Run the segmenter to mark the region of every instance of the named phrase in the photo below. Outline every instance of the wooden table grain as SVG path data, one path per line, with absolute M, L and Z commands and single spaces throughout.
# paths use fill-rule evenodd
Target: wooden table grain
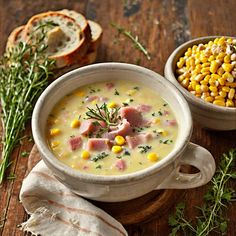
M 97 21 L 102 25 L 104 32 L 102 43 L 98 55 L 97 62 L 115 61 L 133 63 L 140 61 L 140 65 L 147 67 L 163 75 L 163 71 L 166 60 L 172 51 L 180 44 L 191 38 L 210 35 L 226 35 L 235 36 L 236 32 L 236 0 L 152 0 L 115 0 L 87 0 L 83 1 L 75 0 L 0 0 L 0 53 L 3 53 L 8 34 L 16 27 L 26 23 L 28 18 L 37 13 L 50 10 L 56 10 L 65 8 L 72 9 L 83 13 L 88 18 Z M 19 193 L 24 176 L 27 169 L 27 157 L 21 156 L 22 151 L 30 151 L 33 145 L 28 139 L 24 139 L 22 144 L 15 149 L 11 158 L 13 162 L 7 173 L 15 173 L 16 179 L 4 182 L 0 189 L 0 235 L 8 236 L 17 235 L 17 236 L 24 235 L 16 226 L 24 221 L 27 217 L 18 199 Z M 219 162 L 220 154 L 228 150 L 229 148 L 236 147 L 236 131 L 220 132 L 204 130 L 198 124 L 194 124 L 193 134 L 191 141 L 201 145 L 211 151 L 215 158 L 217 163 Z M 147 223 L 126 227 L 130 236 L 164 236 L 169 234 L 170 230 L 168 223 L 168 215 L 175 210 L 172 208 L 168 213 Z M 149 62 L 141 53 L 134 49 L 133 45 L 128 41 L 123 38 L 116 39 L 116 32 L 110 25 L 111 22 L 115 22 L 132 31 L 146 46 L 153 57 Z M 204 186 L 196 189 L 187 190 L 183 200 L 187 205 L 186 213 L 188 217 L 194 218 L 197 210 L 193 207 L 202 203 L 202 197 L 208 186 Z M 236 204 L 234 201 L 230 206 L 225 217 L 229 219 L 228 236 L 236 236 Z M 30 124 L 28 123 L 26 131 L 27 136 L 31 134 Z M 236 189 L 235 181 L 231 186 Z

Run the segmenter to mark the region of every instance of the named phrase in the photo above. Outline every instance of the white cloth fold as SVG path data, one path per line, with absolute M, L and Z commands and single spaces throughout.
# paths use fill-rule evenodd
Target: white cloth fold
M 56 180 L 52 173 L 46 166 L 43 161 L 40 161 L 32 170 L 24 180 L 22 186 L 20 193 L 20 199 L 26 211 L 31 216 L 26 222 L 22 223 L 22 229 L 35 235 L 49 236 L 127 236 L 128 234 L 122 225 L 112 217 L 105 212 L 84 199 L 73 193 L 66 187 L 63 184 Z

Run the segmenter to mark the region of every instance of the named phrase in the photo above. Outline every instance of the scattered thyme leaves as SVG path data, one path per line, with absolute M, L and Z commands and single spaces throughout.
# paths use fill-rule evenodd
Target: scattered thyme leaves
M 92 161 L 96 162 L 105 158 L 105 157 L 109 156 L 109 154 L 105 152 L 102 152 L 98 154 L 90 160 L 92 160 Z
M 129 151 L 125 150 L 124 154 L 122 155 L 126 156 L 130 156 L 131 155 Z
M 120 94 L 117 90 L 116 88 L 115 91 L 114 95 L 115 95 L 119 96 Z
M 136 90 L 138 91 L 141 89 L 137 86 L 136 86 L 132 88 Z
M 11 173 L 11 175 L 10 173 L 8 177 L 7 175 L 7 179 L 9 180 L 13 180 L 16 179 L 16 175 L 13 173 Z
M 140 148 L 140 153 L 146 153 L 153 147 L 149 145 L 144 145 L 146 146 L 138 146 L 139 150 Z
M 96 169 L 102 169 L 102 165 L 98 165 L 97 167 L 96 165 Z
M 116 29 L 117 29 L 118 33 L 118 34 L 122 34 L 126 37 L 131 40 L 135 47 L 136 48 L 145 55 L 148 60 L 151 60 L 151 55 L 150 57 L 148 50 L 140 43 L 142 42 L 139 42 L 138 36 L 133 36 L 131 32 L 129 31 L 127 31 L 122 27 L 114 23 L 111 23 L 111 26 Z

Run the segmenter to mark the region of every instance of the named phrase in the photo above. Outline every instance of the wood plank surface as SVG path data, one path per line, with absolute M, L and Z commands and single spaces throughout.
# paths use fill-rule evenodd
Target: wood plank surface
M 144 66 L 162 74 L 166 60 L 172 51 L 180 44 L 191 38 L 210 35 L 236 35 L 236 1 L 234 0 L 159 0 L 147 0 L 143 1 L 135 0 L 102 0 L 88 0 L 84 1 L 72 0 L 39 0 L 35 1 L 27 0 L 0 0 L 0 53 L 3 53 L 8 34 L 16 27 L 26 23 L 29 17 L 39 12 L 66 8 L 75 10 L 85 14 L 87 18 L 95 20 L 101 24 L 104 30 L 102 44 L 99 50 L 97 62 L 116 61 L 132 63 L 136 63 L 140 60 L 140 65 Z M 27 157 L 21 157 L 22 151 L 30 151 L 32 147 L 33 143 L 26 138 L 21 146 L 17 147 L 12 155 L 12 164 L 7 174 L 15 173 L 17 179 L 10 181 L 5 181 L 0 188 L 0 226 L 0 235 L 8 236 L 17 235 L 17 236 L 24 235 L 16 226 L 23 222 L 27 217 L 18 199 L 22 181 L 27 170 Z M 201 145 L 211 151 L 218 163 L 221 152 L 226 152 L 229 148 L 236 147 L 236 131 L 220 132 L 206 130 L 201 128 L 198 124 L 194 124 L 193 135 L 191 141 Z M 126 227 L 130 236 L 164 236 L 169 234 L 170 230 L 168 223 L 168 215 L 175 210 L 172 208 L 169 212 L 158 218 L 142 224 Z M 144 43 L 149 50 L 152 56 L 152 60 L 148 61 L 141 53 L 134 49 L 133 45 L 122 37 L 116 38 L 117 33 L 110 25 L 111 22 L 115 22 L 131 30 L 134 34 L 139 36 L 140 41 Z M 187 216 L 192 218 L 196 215 L 196 210 L 193 206 L 198 205 L 202 203 L 202 197 L 207 187 L 207 185 L 196 189 L 187 190 L 184 199 L 187 205 Z M 235 224 L 236 226 L 236 202 L 231 204 L 227 217 L 230 219 L 227 236 L 236 236 Z M 26 134 L 30 135 L 30 124 L 28 124 Z M 232 187 L 236 190 L 236 184 L 232 182 Z

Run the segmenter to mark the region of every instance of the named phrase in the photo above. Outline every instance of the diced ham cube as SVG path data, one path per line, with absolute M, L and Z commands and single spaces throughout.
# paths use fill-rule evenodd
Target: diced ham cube
M 110 82 L 106 83 L 106 86 L 108 90 L 109 90 L 114 87 L 114 83 Z
M 120 110 L 120 114 L 121 118 L 123 118 L 127 120 L 130 124 L 132 126 L 139 126 L 143 125 L 143 120 L 144 122 L 142 115 L 140 111 L 139 112 L 136 108 L 129 106 L 125 107 L 122 107 Z
M 146 144 L 152 137 L 153 136 L 149 133 L 145 133 L 147 134 L 140 134 L 132 136 L 126 136 L 126 140 L 129 147 L 129 148 L 133 149 L 139 145 L 142 144 Z
M 138 104 L 137 110 L 141 112 L 150 112 L 152 107 L 152 106 L 144 104 L 140 104 L 139 106 Z
M 81 147 L 82 143 L 82 138 L 79 136 L 75 137 L 70 138 L 69 143 L 71 150 L 74 151 L 80 147 Z
M 112 131 L 105 134 L 104 133 L 104 137 L 105 137 L 112 140 L 116 137 L 114 136 L 120 135 L 126 137 L 124 136 L 132 134 L 132 127 L 131 127 L 129 122 L 125 119 L 122 120 L 122 121 L 115 130 L 112 130 Z
M 95 125 L 92 123 L 95 122 L 91 119 L 92 120 L 84 120 L 81 124 L 79 130 L 80 134 L 85 135 L 86 135 L 94 131 L 95 129 Z
M 175 126 L 177 124 L 176 120 L 166 120 L 166 124 L 169 126 Z
M 98 151 L 102 151 L 110 149 L 111 145 L 110 140 L 105 138 L 89 138 L 87 144 L 88 151 L 89 150 Z
M 118 169 L 122 171 L 126 169 L 126 164 L 125 160 L 121 159 L 120 159 L 116 161 L 115 165 Z

